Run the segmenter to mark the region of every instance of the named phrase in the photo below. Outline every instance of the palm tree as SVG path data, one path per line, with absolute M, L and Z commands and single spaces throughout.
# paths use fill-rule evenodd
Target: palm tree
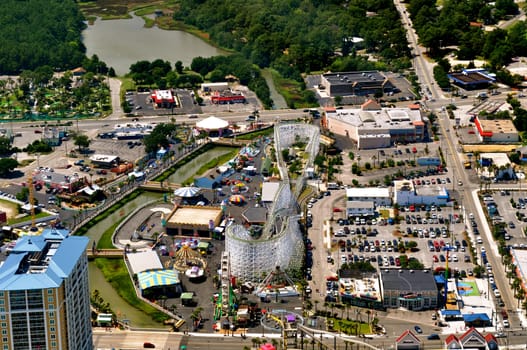
M 517 291 L 516 295 L 515 295 L 518 300 L 518 309 L 520 306 L 520 302 L 525 298 L 526 294 L 525 290 L 520 286 L 518 291 Z
M 527 312 L 527 299 L 523 300 L 522 306 L 525 311 Z

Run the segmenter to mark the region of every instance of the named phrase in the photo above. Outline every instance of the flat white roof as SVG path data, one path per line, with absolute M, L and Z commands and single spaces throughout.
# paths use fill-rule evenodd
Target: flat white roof
M 156 98 L 159 99 L 169 99 L 173 98 L 172 92 L 169 90 L 155 90 Z
M 497 166 L 498 167 L 504 166 L 504 167 L 508 165 L 509 167 L 511 164 L 511 162 L 509 158 L 506 153 L 481 153 L 480 155 L 480 159 L 486 158 L 488 159 L 492 159 L 493 164 Z
M 513 248 L 511 251 L 513 257 L 513 261 L 514 265 L 518 268 L 520 272 L 520 276 L 523 281 L 524 285 L 527 281 L 527 250 L 523 249 L 519 249 Z
M 362 188 L 350 188 L 346 189 L 346 196 L 349 197 L 363 197 L 368 198 L 377 197 L 390 198 L 390 193 L 389 188 L 369 187 L 366 187 Z
M 280 186 L 280 182 L 264 182 L 262 185 L 262 196 L 261 198 L 262 202 L 273 202 L 276 194 L 277 193 Z
M 163 266 L 156 251 L 154 250 L 148 250 L 148 251 L 132 253 L 126 254 L 133 274 L 136 274 L 145 271 L 150 270 L 163 269 Z

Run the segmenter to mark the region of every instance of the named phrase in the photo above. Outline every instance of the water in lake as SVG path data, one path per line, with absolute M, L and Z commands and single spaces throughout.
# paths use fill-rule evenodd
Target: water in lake
M 182 61 L 185 66 L 189 66 L 194 57 L 210 57 L 226 53 L 210 45 L 194 35 L 181 31 L 164 30 L 157 27 L 148 28 L 144 27 L 144 20 L 140 17 L 134 16 L 130 19 L 106 20 L 98 19 L 83 32 L 83 41 L 87 51 L 87 56 L 90 57 L 95 54 L 110 67 L 113 67 L 118 75 L 123 75 L 127 73 L 131 64 L 141 60 L 152 61 L 158 59 L 169 61 L 173 66 L 176 61 Z

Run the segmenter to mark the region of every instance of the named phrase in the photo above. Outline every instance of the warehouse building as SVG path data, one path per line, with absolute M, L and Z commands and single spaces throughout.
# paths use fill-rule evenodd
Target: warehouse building
M 322 75 L 321 84 L 325 90 L 331 97 L 340 96 L 361 96 L 374 95 L 377 93 L 387 93 L 395 91 L 395 87 L 385 75 L 378 71 L 359 71 L 355 72 L 347 72 L 327 73 Z
M 449 194 L 445 187 L 441 185 L 435 185 L 423 186 L 416 189 L 412 181 L 404 180 L 394 181 L 394 203 L 404 206 L 413 205 L 434 205 L 443 206 L 447 204 L 449 199 Z
M 383 206 L 391 206 L 391 196 L 389 188 L 368 187 L 369 188 L 347 188 L 346 193 L 347 201 L 351 203 L 352 202 L 370 202 L 374 203 L 376 207 Z M 369 206 L 369 204 L 365 203 L 365 207 Z
M 512 120 L 494 120 L 480 119 L 479 117 L 475 117 L 474 121 L 479 137 L 482 142 L 504 143 L 513 142 L 517 142 L 519 139 L 519 135 L 517 130 L 514 125 Z

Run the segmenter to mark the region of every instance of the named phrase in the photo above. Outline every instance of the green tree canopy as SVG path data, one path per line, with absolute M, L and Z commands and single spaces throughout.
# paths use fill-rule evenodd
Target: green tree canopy
M 3 0 L 0 4 L 0 36 L 2 40 L 0 47 L 0 74 L 17 74 L 26 69 L 34 70 L 41 66 L 47 66 L 60 69 L 70 69 L 81 65 L 84 58 L 85 49 L 81 37 L 81 32 L 85 27 L 84 19 L 75 0 L 33 0 L 29 1 Z
M 160 123 L 156 126 L 149 135 L 146 135 L 143 140 L 145 147 L 145 152 L 150 153 L 155 152 L 161 148 L 168 148 L 170 143 L 169 138 L 173 138 L 174 133 L 175 133 L 177 128 L 175 124 Z
M 10 158 L 0 158 L 0 177 L 5 177 L 11 172 L 18 166 L 18 161 L 14 159 Z

